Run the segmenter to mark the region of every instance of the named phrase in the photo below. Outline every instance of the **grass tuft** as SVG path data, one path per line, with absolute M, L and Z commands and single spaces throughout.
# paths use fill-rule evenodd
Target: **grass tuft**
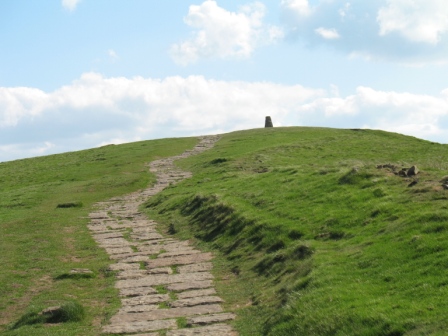
M 81 202 L 69 202 L 65 203 L 60 203 L 55 207 L 58 208 L 79 208 L 83 206 L 83 203 Z
M 26 313 L 15 323 L 10 327 L 11 331 L 27 325 L 31 325 L 47 323 L 55 324 L 59 323 L 74 322 L 79 322 L 83 320 L 85 316 L 85 311 L 83 306 L 77 302 L 71 301 L 63 304 L 59 306 L 51 307 L 39 311 L 35 308 Z

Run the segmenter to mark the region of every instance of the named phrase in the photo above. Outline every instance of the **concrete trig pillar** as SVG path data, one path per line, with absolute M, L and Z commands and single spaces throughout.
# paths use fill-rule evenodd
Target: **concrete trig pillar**
M 265 123 L 265 128 L 269 127 L 273 127 L 273 124 L 270 116 L 266 116 Z

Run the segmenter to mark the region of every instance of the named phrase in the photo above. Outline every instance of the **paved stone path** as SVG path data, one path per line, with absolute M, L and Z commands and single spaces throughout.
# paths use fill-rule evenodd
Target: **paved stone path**
M 89 228 L 98 244 L 106 249 L 111 259 L 117 261 L 109 268 L 118 272 L 116 286 L 120 292 L 122 307 L 111 319 L 109 324 L 103 327 L 103 332 L 113 334 L 131 334 L 137 336 L 156 336 L 160 335 L 175 336 L 204 335 L 223 336 L 238 335 L 227 322 L 235 318 L 233 313 L 224 312 L 220 304 L 224 301 L 217 296 L 213 283 L 211 253 L 204 253 L 190 246 L 188 241 L 182 241 L 161 235 L 156 229 L 157 223 L 145 217 L 139 210 L 139 205 L 171 184 L 192 176 L 190 172 L 181 171 L 174 166 L 173 161 L 197 154 L 212 147 L 219 136 L 204 136 L 196 147 L 180 155 L 155 161 L 150 163 L 150 171 L 156 174 L 157 182 L 153 187 L 121 197 L 114 198 L 97 204 L 97 210 L 91 213 Z M 178 327 L 187 324 L 186 328 Z

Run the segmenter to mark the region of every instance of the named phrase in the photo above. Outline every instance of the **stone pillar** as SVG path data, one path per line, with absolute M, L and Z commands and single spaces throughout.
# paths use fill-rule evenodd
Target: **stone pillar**
M 265 123 L 265 128 L 269 127 L 273 127 L 273 124 L 270 116 L 266 116 Z

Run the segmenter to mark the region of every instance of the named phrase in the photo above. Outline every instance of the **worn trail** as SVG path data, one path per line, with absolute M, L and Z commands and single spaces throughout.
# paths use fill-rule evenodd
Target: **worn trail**
M 97 210 L 91 213 L 89 228 L 98 244 L 106 249 L 111 259 L 117 261 L 109 268 L 118 272 L 116 286 L 119 290 L 122 304 L 121 309 L 111 319 L 109 324 L 103 327 L 103 333 L 116 334 L 128 334 L 144 336 L 157 336 L 161 335 L 174 336 L 204 335 L 225 336 L 237 334 L 227 322 L 235 318 L 234 313 L 224 312 L 221 304 L 223 300 L 217 295 L 213 285 L 213 276 L 210 272 L 212 268 L 212 254 L 202 252 L 189 245 L 189 241 L 182 241 L 161 235 L 156 228 L 157 223 L 139 212 L 139 206 L 150 197 L 161 191 L 168 185 L 190 177 L 191 173 L 182 171 L 175 167 L 173 162 L 178 159 L 185 158 L 211 148 L 218 138 L 217 136 L 204 136 L 196 147 L 180 155 L 155 161 L 150 163 L 150 171 L 156 174 L 157 182 L 153 187 L 121 197 L 114 198 L 97 204 Z

